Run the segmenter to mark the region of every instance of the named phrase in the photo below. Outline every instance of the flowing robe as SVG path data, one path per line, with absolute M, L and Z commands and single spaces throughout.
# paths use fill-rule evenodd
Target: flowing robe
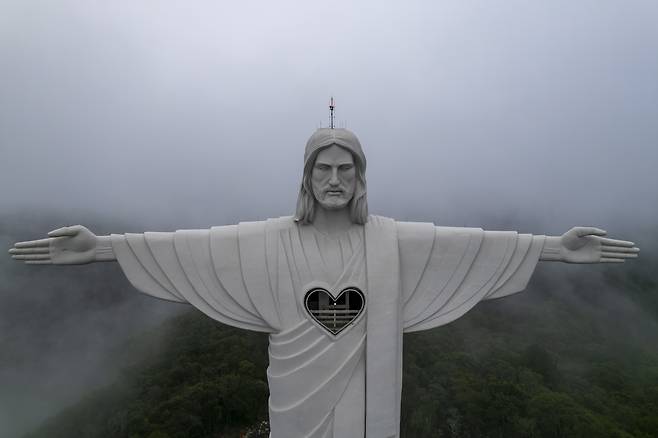
M 387 218 L 370 216 L 366 226 L 356 226 L 333 243 L 311 226 L 298 225 L 289 217 L 202 230 L 183 230 L 172 233 L 155 233 L 112 235 L 112 245 L 118 261 L 131 283 L 141 291 L 159 298 L 191 304 L 212 318 L 231 326 L 270 333 L 268 379 L 271 438 L 307 437 L 398 437 L 399 431 L 402 360 L 402 333 L 424 330 L 446 324 L 460 317 L 481 300 L 505 296 L 524 289 L 535 267 L 544 244 L 544 236 L 466 228 L 437 227 L 428 223 L 397 222 Z M 356 287 L 365 294 L 364 311 L 346 328 L 336 335 L 324 329 L 304 307 L 304 294 L 314 287 L 322 287 L 336 298 L 345 287 Z

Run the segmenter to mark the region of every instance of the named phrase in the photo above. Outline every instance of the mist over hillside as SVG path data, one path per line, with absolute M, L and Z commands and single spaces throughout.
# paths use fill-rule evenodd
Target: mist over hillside
M 162 336 L 161 323 L 190 308 L 184 305 L 166 302 L 142 295 L 133 289 L 115 263 L 100 263 L 83 266 L 55 267 L 27 266 L 13 261 L 8 255 L 0 258 L 0 367 L 0 436 L 15 436 L 34 428 L 43 420 L 56 414 L 93 390 L 116 381 L 124 370 L 160 355 Z M 641 258 L 621 266 L 590 266 L 541 263 L 526 292 L 509 298 L 482 303 L 458 325 L 467 340 L 460 348 L 480 355 L 506 344 L 505 332 L 519 345 L 540 344 L 549 350 L 566 342 L 586 347 L 594 337 L 609 351 L 623 345 L 655 352 L 658 341 L 658 291 L 655 274 L 657 241 L 645 238 L 658 234 L 635 230 L 643 250 Z M 143 225 L 138 221 L 130 224 L 112 223 L 91 213 L 73 212 L 37 216 L 24 211 L 0 217 L 0 245 L 8 248 L 16 241 L 39 237 L 52 228 L 69 223 L 73 214 L 99 234 L 129 230 L 136 231 Z M 489 229 L 540 229 L 541 225 L 515 223 L 514 218 L 482 217 L 481 224 Z M 519 338 L 515 321 L 523 328 L 528 324 L 523 315 L 537 315 L 537 326 L 525 334 L 540 338 Z M 148 343 L 128 342 L 148 330 L 153 330 Z M 477 336 L 486 337 L 489 330 L 497 336 L 480 343 Z
M 153 327 L 187 307 L 150 298 L 136 292 L 128 282 L 117 265 L 113 263 L 65 267 L 43 266 L 31 267 L 15 261 L 5 252 L 17 241 L 30 239 L 41 236 L 58 224 L 66 224 L 58 215 L 38 215 L 21 212 L 14 215 L 0 215 L 0 246 L 3 250 L 0 256 L 0 388 L 0 436 L 7 437 L 17 436 L 65 406 L 74 402 L 91 389 L 114 380 L 120 371 L 119 364 L 125 365 L 150 353 L 156 344 L 143 351 L 131 351 L 124 354 L 116 348 L 123 345 L 129 337 Z M 101 220 L 87 220 L 90 227 L 100 232 L 117 230 Z
M 658 288 L 655 277 L 648 277 L 644 269 L 653 265 L 638 263 L 635 268 L 615 271 L 596 269 L 561 269 L 562 265 L 542 264 L 525 293 L 481 303 L 466 315 L 448 326 L 405 336 L 402 424 L 404 438 L 439 436 L 466 437 L 483 436 L 483 432 L 502 437 L 552 437 L 558 432 L 569 437 L 656 437 L 658 389 L 655 371 L 658 367 Z M 159 347 L 146 357 L 137 355 L 130 364 L 117 364 L 122 377 L 80 399 L 39 426 L 29 438 L 61 438 L 83 434 L 88 438 L 144 436 L 171 437 L 235 437 L 267 417 L 265 368 L 267 364 L 267 335 L 228 328 L 191 309 L 145 334 L 137 334 L 121 348 L 134 349 L 156 339 Z

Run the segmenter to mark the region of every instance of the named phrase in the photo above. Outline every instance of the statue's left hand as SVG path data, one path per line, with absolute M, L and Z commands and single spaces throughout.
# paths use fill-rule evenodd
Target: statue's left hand
M 638 258 L 639 248 L 635 247 L 633 242 L 606 238 L 607 232 L 601 229 L 590 227 L 574 227 L 560 237 L 560 254 L 562 261 L 569 263 L 623 263 L 627 258 Z

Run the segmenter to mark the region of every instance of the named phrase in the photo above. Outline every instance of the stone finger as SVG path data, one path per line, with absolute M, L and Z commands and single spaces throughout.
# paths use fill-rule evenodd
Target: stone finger
M 28 254 L 26 255 L 13 255 L 12 258 L 18 260 L 49 260 L 51 255 L 47 254 Z
M 602 245 L 600 249 L 604 252 L 611 251 L 615 252 L 634 253 L 639 253 L 640 249 L 636 247 L 624 247 L 608 245 Z
M 613 252 L 602 252 L 602 257 L 609 258 L 637 258 L 639 254 L 633 253 Z
M 618 258 L 601 258 L 600 262 L 603 263 L 624 263 L 624 259 Z
M 14 245 L 17 248 L 29 248 L 38 247 L 49 246 L 50 242 L 51 242 L 51 238 L 47 238 L 43 239 L 28 241 L 19 242 Z
M 49 253 L 50 250 L 49 247 L 36 247 L 34 248 L 13 248 L 9 250 L 10 255 L 11 254 L 19 255 L 30 254 L 44 254 Z
M 601 238 L 601 240 L 600 240 L 603 245 L 616 246 L 633 247 L 635 243 L 628 241 L 619 240 L 607 238 Z

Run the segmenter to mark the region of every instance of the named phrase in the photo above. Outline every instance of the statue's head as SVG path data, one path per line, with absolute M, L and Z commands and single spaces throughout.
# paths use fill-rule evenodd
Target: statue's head
M 366 222 L 368 213 L 365 181 L 366 160 L 358 138 L 350 131 L 346 129 L 339 129 L 321 128 L 316 131 L 307 142 L 305 152 L 303 176 L 297 205 L 296 220 L 306 225 L 313 222 L 317 208 L 323 208 L 328 210 L 349 209 L 351 218 L 354 223 L 362 224 Z

